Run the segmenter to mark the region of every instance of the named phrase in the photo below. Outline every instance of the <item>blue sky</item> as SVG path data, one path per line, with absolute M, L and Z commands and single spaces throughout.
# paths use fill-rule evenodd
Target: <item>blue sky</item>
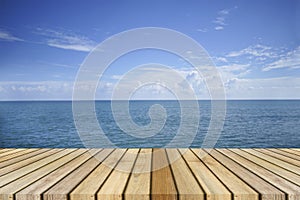
M 98 44 L 110 36 L 129 29 L 145 27 L 160 27 L 172 29 L 182 32 L 195 40 L 205 48 L 215 63 L 222 77 L 228 99 L 300 99 L 300 2 L 295 0 L 258 1 L 157 1 L 136 0 L 128 1 L 26 1 L 0 0 L 0 100 L 49 99 L 71 99 L 74 80 L 80 65 L 91 50 Z M 151 62 L 161 63 L 172 66 L 176 70 L 184 75 L 191 85 L 198 91 L 206 90 L 200 76 L 178 57 L 167 53 L 154 50 L 147 50 L 139 52 L 134 52 L 115 61 L 105 74 L 97 92 L 97 98 L 102 99 L 109 98 L 113 87 L 117 80 L 127 71 L 140 64 Z M 140 94 L 144 98 L 165 98 L 163 88 L 157 87 L 145 88 Z M 199 98 L 208 98 L 206 91 L 197 93 Z

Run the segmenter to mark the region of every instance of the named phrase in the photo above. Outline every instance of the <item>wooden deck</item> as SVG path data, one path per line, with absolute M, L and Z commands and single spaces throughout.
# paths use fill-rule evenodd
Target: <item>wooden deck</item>
M 193 199 L 197 200 L 206 199 L 277 199 L 300 199 L 300 149 L 214 149 L 210 151 L 206 149 L 77 149 L 0 149 L 0 200 L 8 199 L 27 200 L 56 200 L 63 199 L 67 200 L 106 199 Z

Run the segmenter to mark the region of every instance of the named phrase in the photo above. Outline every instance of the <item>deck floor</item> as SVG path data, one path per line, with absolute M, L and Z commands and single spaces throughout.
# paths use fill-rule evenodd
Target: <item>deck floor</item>
M 197 200 L 224 199 L 300 199 L 300 149 L 216 149 L 210 150 L 204 149 L 70 149 L 0 149 L 0 200 L 8 199 L 27 200 L 56 200 L 63 199 L 67 200 L 106 199 L 193 199 Z

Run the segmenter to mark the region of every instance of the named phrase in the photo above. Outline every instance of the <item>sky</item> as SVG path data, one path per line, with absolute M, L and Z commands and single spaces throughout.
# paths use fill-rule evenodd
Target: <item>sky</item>
M 91 50 L 107 38 L 124 31 L 136 28 L 149 27 L 157 27 L 166 28 L 181 32 L 198 42 L 207 52 L 210 56 L 222 78 L 227 99 L 300 99 L 300 2 L 296 0 L 258 0 L 250 1 L 246 0 L 232 1 L 191 0 L 185 1 L 134 0 L 118 1 L 114 0 L 100 1 L 47 1 L 29 0 L 25 1 L 5 0 L 0 0 L 0 100 L 72 100 L 73 85 L 80 66 Z M 195 69 L 179 57 L 169 53 L 156 50 L 147 49 L 130 53 L 117 59 L 102 76 L 95 97 L 99 99 L 109 99 L 115 85 L 125 73 L 137 66 L 146 63 L 160 63 L 170 66 L 184 77 L 193 88 L 199 99 L 209 99 L 209 95 L 202 77 Z M 145 99 L 158 99 L 171 98 L 172 94 L 164 87 L 157 85 L 149 85 L 141 88 L 136 92 L 135 97 Z M 146 74 L 153 75 L 151 71 L 144 70 Z

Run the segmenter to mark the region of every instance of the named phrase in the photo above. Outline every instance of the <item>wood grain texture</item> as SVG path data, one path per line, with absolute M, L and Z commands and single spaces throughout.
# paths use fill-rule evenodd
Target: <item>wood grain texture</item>
M 295 151 L 300 153 L 300 148 L 291 148 L 291 150 Z
M 34 200 L 32 199 L 40 200 L 41 198 L 41 194 L 47 190 L 58 181 L 59 181 L 81 165 L 89 159 L 94 155 L 100 151 L 100 149 L 95 149 L 91 152 L 82 151 L 82 154 L 80 155 L 81 152 L 78 152 L 80 156 L 74 157 L 70 161 L 65 163 L 63 166 L 59 167 L 55 170 L 54 171 L 35 182 L 22 190 L 16 194 L 16 198 L 19 200 Z
M 230 192 L 219 180 L 200 160 L 191 150 L 182 149 L 178 150 L 180 151 L 184 159 L 187 163 L 192 171 L 194 175 L 204 191 L 205 195 L 206 195 L 206 199 L 211 200 L 231 200 L 231 194 Z
M 287 163 L 293 164 L 294 165 L 300 167 L 300 160 L 299 160 L 292 158 L 285 154 L 284 156 L 279 149 L 279 151 L 270 150 L 272 151 L 265 149 L 255 149 L 255 150 L 268 155 L 281 160 Z
M 165 149 L 154 149 L 152 155 L 152 169 L 153 169 L 152 173 L 151 194 L 151 198 L 155 200 L 165 199 L 166 200 L 177 199 L 177 190 L 175 184 L 169 164 L 166 153 Z
M 125 199 L 128 200 L 140 199 L 143 200 L 149 200 L 150 198 L 151 173 L 151 165 L 152 153 L 152 149 L 141 149 L 135 164 L 125 192 Z
M 193 151 L 203 162 L 218 178 L 222 183 L 226 185 L 229 190 L 234 194 L 234 199 L 242 199 L 240 200 L 247 199 L 258 199 L 259 197 L 258 193 L 253 189 L 237 176 L 212 157 L 211 155 L 207 154 L 207 156 L 203 149 L 193 149 Z M 206 155 L 205 156 L 201 156 L 201 155 Z
M 229 200 L 233 199 L 292 200 L 300 199 L 300 180 L 299 169 L 300 153 L 299 149 L 0 149 L 0 157 L 2 161 L 0 165 L 0 200 L 82 200 L 123 199 L 127 200 L 138 199 L 146 200 L 155 199 L 184 199 Z
M 298 185 L 294 184 L 287 180 L 273 173 L 267 169 L 246 158 L 246 157 L 250 155 L 241 150 L 237 149 L 232 149 L 228 150 L 219 150 L 223 153 L 230 158 L 246 168 L 259 176 L 270 183 L 274 185 L 278 188 L 283 191 L 288 195 L 289 199 L 299 199 L 300 197 L 300 188 Z M 245 157 L 241 156 L 244 155 Z
M 139 149 L 129 149 L 122 158 L 108 178 L 97 194 L 98 199 L 112 199 L 110 200 L 117 199 L 122 199 L 122 195 L 125 189 L 126 185 L 127 182 L 133 167 L 135 161 L 139 151 Z
M 109 149 L 104 149 L 101 153 L 102 160 L 98 159 L 102 163 L 91 173 L 72 191 L 70 195 L 70 199 L 73 200 L 92 200 L 96 199 L 96 194 L 99 189 L 103 184 L 111 172 L 118 162 L 122 157 L 124 155 L 125 151 L 124 149 L 119 149 L 115 150 Z M 104 164 L 102 161 L 105 161 Z
M 272 151 L 277 150 L 274 152 L 277 152 L 287 156 L 288 157 L 290 157 L 297 160 L 300 160 L 300 153 L 298 156 L 297 152 L 291 149 L 271 149 Z
M 296 166 L 289 163 L 281 160 L 272 156 L 267 155 L 253 149 L 245 149 L 243 150 L 251 154 L 260 159 L 265 161 L 264 163 L 268 162 L 269 163 L 273 164 L 290 171 L 296 174 L 300 175 L 300 166 Z M 298 175 L 297 177 L 299 177 Z
M 189 167 L 187 166 L 185 162 L 181 157 L 181 155 L 177 149 L 167 149 L 167 154 L 171 165 L 170 165 L 172 170 L 176 186 L 177 186 L 179 199 L 184 199 L 199 200 L 204 199 L 204 194 L 203 190 L 202 190 Z
M 54 149 L 54 154 L 51 155 L 45 158 L 27 165 L 23 167 L 13 171 L 0 177 L 0 185 L 4 185 L 17 179 L 27 174 L 56 160 L 72 152 L 73 151 L 75 151 L 75 149 L 70 149 L 61 151 L 60 149 Z
M 56 153 L 62 151 L 62 149 L 52 149 L 52 150 L 44 152 L 40 152 L 40 154 L 36 156 L 28 158 L 29 159 L 22 160 L 18 162 L 13 162 L 13 163 L 8 165 L 7 162 L 8 162 L 11 160 L 0 163 L 4 165 L 1 169 L 0 167 L 0 176 L 4 176 L 3 175 L 11 172 L 16 171 L 16 170 L 26 166 L 43 159 Z M 23 168 L 21 171 L 25 171 Z M 13 160 L 15 159 L 10 159 Z
M 273 199 L 285 199 L 285 194 L 269 183 L 252 172 L 248 170 L 236 162 L 235 162 L 229 158 L 225 155 L 216 150 L 211 150 L 213 151 L 209 152 L 212 156 L 226 167 L 229 169 L 240 178 L 245 181 L 248 185 L 252 186 L 255 190 L 261 194 L 262 199 L 270 200 Z
M 63 154 L 65 155 L 41 167 L 29 174 L 27 174 L 0 188 L 0 194 L 6 194 L 5 195 L 3 199 L 9 199 L 13 198 L 13 195 L 19 190 L 24 188 L 29 185 L 33 183 L 42 177 L 46 175 L 57 168 L 61 166 L 65 163 L 68 162 L 82 153 L 83 150 L 76 150 L 74 151 L 70 150 L 70 153 Z M 0 195 L 0 199 L 2 200 L 2 196 L 3 195 Z
M 50 189 L 43 194 L 43 199 L 46 200 L 67 200 L 68 198 L 69 193 L 79 184 L 99 165 L 100 161 L 93 157 L 92 158 L 88 160 L 88 161 L 81 165 L 75 170 L 70 174 L 63 179 L 58 182 Z
M 39 150 L 31 152 L 32 153 L 27 153 L 21 156 L 14 158 L 8 160 L 3 162 L 0 162 L 0 169 L 1 169 L 7 166 L 11 166 L 13 164 L 20 162 L 24 160 L 28 160 L 28 159 L 37 155 L 39 155 L 45 152 L 51 150 L 49 149 L 39 149 Z
M 13 150 L 13 148 L 7 148 L 3 149 L 0 149 L 0 157 L 2 153 L 7 152 Z
M 282 177 L 285 178 L 290 181 L 296 183 L 296 184 L 300 182 L 300 176 L 296 174 L 291 171 L 287 170 L 285 170 L 281 167 L 276 165 L 277 163 L 275 164 L 268 162 L 267 161 L 254 156 L 251 154 L 247 154 L 243 152 L 239 152 L 239 154 L 245 157 L 246 157 L 257 164 Z
M 0 158 L 0 162 L 1 162 L 12 159 L 12 158 L 16 158 L 25 154 L 27 154 L 31 152 L 37 151 L 39 149 L 24 149 L 26 150 L 16 152 L 5 156 L 1 156 Z
M 25 149 L 13 149 L 9 151 L 7 151 L 5 152 L 0 154 L 0 162 L 5 161 L 7 158 L 8 155 L 11 159 L 12 158 L 18 155 L 17 153 L 20 152 L 27 150 Z

